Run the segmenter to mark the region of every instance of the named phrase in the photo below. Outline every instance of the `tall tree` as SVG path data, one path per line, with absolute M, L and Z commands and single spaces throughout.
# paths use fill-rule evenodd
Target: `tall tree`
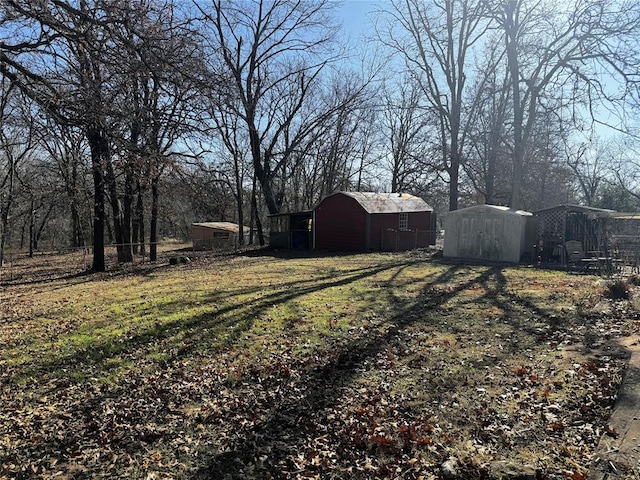
M 487 27 L 484 15 L 486 2 L 482 0 L 445 0 L 441 1 L 403 0 L 393 0 L 390 7 L 384 11 L 389 21 L 385 30 L 380 31 L 381 40 L 404 59 L 407 68 L 419 81 L 425 98 L 436 120 L 442 169 L 447 173 L 449 185 L 449 209 L 454 210 L 458 208 L 459 178 L 467 129 L 473 116 L 473 106 L 466 105 L 466 88 L 473 48 L 481 39 Z
M 610 143 L 595 137 L 588 141 L 577 144 L 570 142 L 565 143 L 565 159 L 568 166 L 574 174 L 579 187 L 582 199 L 587 206 L 595 206 L 600 196 L 601 190 L 606 184 L 612 180 L 611 175 L 611 168 L 614 163 L 613 152 L 610 148 Z
M 110 104 L 107 73 L 104 67 L 104 54 L 112 48 L 105 27 L 107 23 L 105 12 L 98 5 L 90 6 L 85 0 L 77 4 L 53 1 L 40 4 L 19 0 L 8 0 L 3 4 L 8 16 L 14 23 L 16 36 L 9 42 L 3 42 L 0 51 L 0 73 L 8 78 L 62 124 L 75 125 L 82 128 L 90 149 L 94 187 L 93 256 L 93 270 L 102 272 L 105 268 L 104 246 L 105 216 L 105 185 L 106 167 L 111 161 L 107 119 L 107 109 Z
M 23 97 L 11 82 L 4 78 L 0 78 L 0 268 L 3 264 L 5 251 L 11 232 L 10 219 L 14 213 L 20 179 L 19 172 L 27 161 L 32 157 L 32 153 L 35 143 L 34 127 L 33 122 L 28 113 L 29 108 L 27 100 Z
M 204 103 L 201 91 L 203 74 L 201 51 L 196 40 L 195 21 L 170 2 L 150 2 L 142 0 L 135 2 L 125 2 L 119 7 L 118 16 L 122 19 L 111 30 L 126 54 L 118 73 L 123 91 L 119 112 L 121 123 L 127 127 L 119 138 L 123 148 L 124 182 L 122 197 L 124 230 L 131 245 L 143 237 L 144 225 L 142 201 L 144 191 L 151 189 L 150 248 L 150 260 L 155 261 L 157 256 L 160 179 L 164 172 L 175 165 L 174 160 L 186 155 L 188 139 L 194 135 L 203 119 Z M 134 211 L 134 198 L 137 190 L 138 201 Z
M 573 109 L 573 117 L 580 114 L 580 105 L 585 105 L 587 114 L 594 114 L 602 103 L 615 104 L 625 99 L 607 85 L 619 81 L 623 86 L 638 78 L 637 52 L 638 42 L 637 30 L 640 25 L 640 8 L 636 1 L 620 0 L 575 0 L 571 2 L 553 2 L 549 0 L 530 2 L 523 0 L 498 0 L 490 2 L 498 25 L 502 29 L 506 54 L 506 67 L 509 73 L 512 102 L 513 169 L 510 206 L 521 209 L 524 172 L 527 151 L 538 115 L 547 108 Z
M 362 157 L 357 155 L 362 148 L 366 148 L 366 129 L 372 118 L 373 103 L 368 98 L 369 89 L 361 87 L 363 83 L 355 73 L 350 75 L 341 70 L 325 85 L 325 89 L 306 110 L 325 112 L 319 116 L 311 112 L 306 117 L 316 124 L 315 131 L 306 139 L 305 146 L 299 153 L 307 158 L 307 163 L 316 163 L 316 189 L 308 209 L 326 196 L 340 190 L 348 190 L 359 187 L 362 167 Z M 295 163 L 293 168 L 299 168 Z
M 94 249 L 93 270 L 100 271 L 105 269 L 104 240 L 107 201 L 111 205 L 113 227 L 120 262 L 132 261 L 132 209 L 135 184 L 140 175 L 141 157 L 151 161 L 148 170 L 152 193 L 152 212 L 157 212 L 159 178 L 168 162 L 170 145 L 174 145 L 184 131 L 185 95 L 199 75 L 194 69 L 195 44 L 183 38 L 189 22 L 177 17 L 171 2 L 129 2 L 98 0 L 32 2 L 23 0 L 9 0 L 3 5 L 18 34 L 9 42 L 3 42 L 0 57 L 0 71 L 32 98 L 59 123 L 81 129 L 90 148 L 94 189 L 93 245 Z M 152 237 L 157 218 L 152 216 Z M 120 185 L 121 175 L 125 185 Z
M 500 68 L 504 54 L 501 38 L 496 38 L 496 35 L 489 34 L 485 44 L 484 52 L 478 56 L 478 63 L 474 69 L 472 92 L 477 106 L 475 116 L 471 125 L 465 154 L 466 160 L 463 166 L 467 179 L 472 183 L 475 190 L 481 197 L 480 201 L 489 204 L 508 204 L 508 186 L 511 182 L 505 178 L 511 170 L 508 159 L 509 144 L 506 140 L 509 129 L 507 122 L 511 98 L 509 87 L 509 73 L 504 68 Z
M 627 206 L 631 203 L 640 203 L 640 142 L 637 137 L 630 137 L 627 135 L 620 135 L 610 140 L 611 154 L 614 157 L 612 162 L 613 168 L 610 169 L 615 179 L 607 185 L 605 191 L 599 200 L 599 204 L 605 203 L 609 205 L 622 204 Z M 628 202 L 629 195 L 636 200 L 634 202 Z M 610 205 L 604 208 L 612 208 Z
M 66 211 L 69 212 L 70 219 L 69 244 L 72 248 L 85 247 L 90 243 L 91 219 L 91 186 L 90 182 L 91 172 L 87 157 L 87 147 L 81 131 L 75 127 L 54 122 L 49 116 L 41 115 L 37 124 L 37 133 L 39 144 L 48 155 L 50 161 L 48 177 L 57 179 L 65 190 L 67 205 Z
M 222 63 L 230 75 L 229 89 L 226 93 L 227 105 L 242 121 L 248 137 L 254 173 L 260 187 L 269 212 L 278 214 L 284 201 L 287 171 L 297 149 L 314 129 L 314 123 L 298 121 L 324 67 L 328 61 L 329 48 L 334 34 L 329 18 L 332 2 L 325 0 L 310 1 L 302 0 L 234 0 L 212 0 L 210 7 L 200 6 L 210 27 L 213 51 L 221 55 Z
M 232 192 L 236 202 L 237 220 L 239 226 L 238 239 L 240 245 L 244 244 L 245 202 L 245 192 L 247 188 L 245 184 L 248 168 L 247 162 L 249 149 L 243 129 L 239 124 L 240 120 L 228 106 L 225 102 L 214 102 L 212 117 L 222 143 L 226 152 L 219 153 L 220 160 L 215 164 L 220 173 L 219 179 L 226 183 Z M 208 171 L 206 165 L 201 165 L 201 171 Z
M 398 84 L 386 85 L 382 110 L 384 137 L 389 150 L 387 162 L 391 175 L 391 192 L 409 192 L 428 167 L 428 163 L 424 158 L 429 150 L 427 140 L 431 131 L 431 122 L 421 102 L 422 94 L 417 82 L 410 77 L 401 79 Z

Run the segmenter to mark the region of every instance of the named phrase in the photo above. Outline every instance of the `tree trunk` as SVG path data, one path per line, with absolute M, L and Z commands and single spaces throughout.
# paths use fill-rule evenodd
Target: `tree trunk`
M 108 140 L 100 128 L 93 126 L 88 129 L 87 134 L 87 138 L 90 148 L 92 164 L 92 171 L 94 186 L 94 208 L 93 231 L 93 257 L 92 270 L 96 272 L 105 272 L 104 236 L 105 226 L 105 204 L 103 160 L 106 160 L 108 156 Z
M 253 209 L 255 217 L 256 227 L 260 246 L 264 246 L 265 242 L 264 235 L 261 222 L 259 217 L 257 205 L 257 199 L 255 193 L 255 189 L 252 197 L 252 201 Z
M 245 245 L 244 236 L 244 219 L 243 204 L 241 192 L 238 198 L 238 223 L 239 227 L 238 234 L 238 245 Z
M 123 201 L 123 224 L 122 226 L 124 241 L 123 249 L 126 257 L 133 261 L 134 242 L 133 241 L 132 226 L 134 214 L 134 171 L 132 165 L 130 164 L 125 167 L 125 185 Z
M 144 191 L 139 181 L 137 183 L 137 198 L 132 229 L 133 230 L 132 241 L 134 244 L 134 253 L 138 253 L 142 255 L 146 254 L 145 246 L 144 223 Z
M 496 168 L 499 144 L 500 142 L 500 126 L 498 122 L 492 123 L 492 131 L 490 132 L 489 143 L 486 153 L 486 160 L 487 164 L 485 176 L 485 204 L 493 204 L 495 201 L 495 190 Z
M 454 103 L 451 116 L 451 143 L 450 154 L 449 177 L 450 182 L 449 187 L 449 211 L 458 210 L 459 188 L 460 155 L 458 137 L 459 139 L 459 122 L 460 114 Z
M 517 48 L 517 35 L 519 27 L 517 21 L 517 6 L 515 1 L 511 0 L 505 5 L 505 24 L 504 22 L 506 48 L 508 67 L 511 79 L 513 110 L 513 137 L 514 141 L 513 164 L 511 197 L 510 206 L 516 209 L 522 208 L 522 190 L 523 172 L 524 152 L 523 127 L 524 115 L 520 92 L 520 75 L 519 62 Z
M 115 240 L 117 252 L 118 263 L 125 263 L 132 262 L 130 229 L 126 229 L 125 221 L 124 210 L 121 206 L 118 196 L 116 176 L 111 162 L 106 162 L 106 180 L 109 191 L 110 201 L 111 205 Z
M 260 168 L 260 173 L 256 172 L 261 189 L 263 193 L 264 198 L 269 214 L 276 214 L 280 213 L 281 206 L 278 202 L 275 194 L 270 176 L 266 173 L 264 169 Z
M 68 187 L 68 193 L 70 201 L 70 212 L 72 225 L 71 240 L 71 245 L 74 249 L 85 245 L 84 235 L 82 225 L 79 208 L 78 207 L 79 201 L 77 193 L 78 171 L 78 166 L 76 161 L 73 161 L 71 169 L 71 175 L 70 184 Z
M 449 187 L 449 207 L 450 211 L 458 210 L 459 184 L 459 162 L 456 157 L 457 157 L 457 151 L 455 154 L 452 149 L 451 156 L 451 164 L 449 170 L 449 178 L 450 182 Z
M 487 170 L 485 182 L 485 204 L 493 204 L 495 195 L 495 180 L 496 170 L 495 165 L 496 159 L 496 155 L 495 151 L 490 151 L 487 160 Z
M 29 258 L 33 258 L 34 251 L 35 237 L 35 208 L 33 196 L 32 196 L 30 201 L 29 224 Z
M 269 214 L 275 214 L 280 213 L 280 205 L 277 200 L 273 187 L 271 173 L 269 169 L 270 159 L 268 155 L 262 155 L 260 140 L 257 130 L 253 122 L 253 113 L 250 113 L 248 122 L 249 128 L 249 135 L 254 171 L 254 176 L 259 182 Z M 264 245 L 264 238 L 259 234 L 260 241 L 260 245 Z M 255 201 L 255 196 L 252 200 Z
M 244 245 L 244 209 L 242 181 L 242 176 L 238 158 L 237 155 L 234 155 L 234 163 L 235 185 L 236 196 L 238 216 L 239 231 L 238 232 L 238 245 Z
M 251 197 L 250 206 L 250 224 L 249 243 L 253 245 L 254 243 L 254 228 L 256 212 L 255 212 L 253 199 L 255 198 L 257 185 L 257 180 L 254 174 L 252 185 Z
M 71 241 L 70 243 L 72 248 L 77 248 L 81 246 L 80 239 L 80 223 L 79 214 L 76 202 L 73 200 L 71 200 L 69 205 L 72 225 L 71 229 Z
M 154 176 L 151 183 L 152 202 L 151 207 L 150 232 L 150 261 L 154 262 L 157 261 L 157 236 L 158 214 L 159 192 L 159 180 L 158 176 Z
M 8 193 L 5 202 L 0 205 L 1 226 L 0 237 L 0 267 L 2 267 L 4 263 L 4 253 L 6 248 L 9 217 L 10 210 L 13 202 L 13 191 L 15 166 L 12 158 L 9 158 L 8 187 Z
M 33 242 L 34 248 L 37 251 L 39 247 L 39 241 L 51 215 L 54 210 L 54 205 L 52 202 L 48 207 L 46 212 L 43 216 L 37 228 L 35 229 Z

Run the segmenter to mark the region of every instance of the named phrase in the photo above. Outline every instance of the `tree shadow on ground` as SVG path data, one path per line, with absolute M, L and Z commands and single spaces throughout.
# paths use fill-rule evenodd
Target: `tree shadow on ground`
M 396 309 L 386 323 L 387 327 L 384 331 L 356 337 L 344 344 L 340 350 L 327 357 L 326 361 L 306 373 L 296 382 L 305 393 L 291 400 L 284 399 L 274 407 L 265 419 L 243 433 L 227 445 L 228 450 L 215 453 L 206 467 L 196 473 L 193 478 L 243 478 L 246 474 L 244 468 L 248 465 L 258 465 L 255 478 L 282 478 L 281 466 L 292 452 L 304 452 L 307 438 L 317 429 L 308 423 L 309 419 L 317 419 L 319 412 L 338 407 L 345 385 L 353 384 L 369 362 L 396 340 L 399 334 L 415 325 L 429 323 L 433 326 L 439 326 L 437 317 L 432 314 L 448 302 L 459 298 L 466 290 L 479 287 L 486 292 L 478 299 L 503 311 L 502 320 L 526 336 L 528 341 L 545 341 L 549 331 L 570 328 L 569 321 L 509 289 L 503 269 L 494 266 L 458 283 L 455 277 L 463 267 L 453 266 L 425 283 L 416 300 L 409 302 L 395 297 L 390 289 L 386 290 L 389 302 Z M 507 361 L 521 346 L 515 342 L 493 361 Z M 398 270 L 389 281 L 389 285 L 401 274 Z M 444 332 L 452 327 L 441 326 Z
M 266 450 L 255 439 L 264 439 L 271 445 L 280 445 L 280 452 L 301 450 L 307 434 L 305 428 L 300 425 L 300 420 L 312 417 L 314 413 L 331 407 L 337 403 L 342 387 L 354 381 L 361 371 L 365 362 L 373 358 L 380 352 L 404 329 L 421 320 L 423 311 L 435 309 L 452 299 L 474 284 L 484 284 L 500 272 L 500 268 L 490 268 L 480 274 L 445 291 L 435 288 L 451 281 L 461 267 L 453 266 L 427 283 L 423 288 L 417 301 L 408 306 L 402 306 L 400 301 L 394 300 L 397 310 L 388 321 L 389 327 L 382 333 L 358 337 L 348 343 L 325 363 L 308 372 L 299 382 L 306 390 L 304 396 L 292 402 L 287 401 L 275 408 L 267 420 L 252 430 L 250 440 L 238 442 L 233 450 L 215 455 L 207 468 L 199 471 L 195 478 L 212 478 L 217 476 L 225 476 L 233 478 L 243 478 L 242 467 L 256 461 L 256 455 Z M 264 475 L 274 475 L 276 479 L 282 473 L 265 467 Z M 274 466 L 279 459 L 272 458 L 269 463 Z M 272 452 L 273 457 L 277 456 L 279 452 Z M 393 296 L 389 289 L 386 294 Z
M 81 374 L 89 367 L 96 367 L 99 372 L 117 369 L 121 364 L 145 353 L 145 348 L 160 341 L 171 357 L 162 363 L 177 361 L 190 355 L 204 346 L 214 345 L 217 350 L 229 347 L 237 342 L 267 310 L 300 297 L 332 288 L 341 287 L 390 270 L 404 268 L 416 262 L 388 262 L 379 266 L 353 269 L 343 273 L 337 278 L 331 273 L 316 277 L 293 281 L 286 281 L 271 293 L 263 294 L 264 289 L 259 286 L 212 293 L 203 303 L 220 306 L 188 318 L 179 317 L 169 322 L 149 324 L 122 337 L 99 336 L 90 342 L 64 353 L 53 349 L 43 358 L 14 369 L 3 381 L 15 383 L 35 376 L 45 379 L 49 376 Z M 187 307 L 182 300 L 163 304 L 162 308 L 164 313 L 176 312 Z M 248 295 L 258 295 L 249 303 L 245 303 L 240 299 Z M 112 361 L 116 358 L 122 358 L 120 362 Z M 6 344 L 0 351 L 8 347 Z
M 390 278 L 379 281 L 380 295 L 384 295 L 391 310 L 379 328 L 345 336 L 334 351 L 317 350 L 308 355 L 312 360 L 298 377 L 289 379 L 292 389 L 302 391 L 301 395 L 289 398 L 274 395 L 267 414 L 245 427 L 225 432 L 224 452 L 219 450 L 219 444 L 203 444 L 201 454 L 207 456 L 206 466 L 193 473 L 193 478 L 247 478 L 243 468 L 250 463 L 256 465 L 258 478 L 288 478 L 279 467 L 291 452 L 304 451 L 306 440 L 315 427 L 309 424 L 322 412 L 338 406 L 345 386 L 353 385 L 369 362 L 397 340 L 399 335 L 414 326 L 426 326 L 452 332 L 461 325 L 440 325 L 439 311 L 449 302 L 481 301 L 502 311 L 504 320 L 534 338 L 543 338 L 544 333 L 529 322 L 532 317 L 551 328 L 567 328 L 566 321 L 509 288 L 502 268 L 479 268 L 472 270 L 459 266 L 451 266 L 427 279 L 414 281 L 420 286 L 416 296 L 408 298 L 396 295 L 399 287 L 410 288 L 415 286 L 412 279 L 401 279 L 402 272 L 414 263 L 404 260 L 365 268 L 355 267 L 336 278 L 330 271 L 319 277 L 284 282 L 275 289 L 268 289 L 264 295 L 259 287 L 238 287 L 226 292 L 211 294 L 207 301 L 221 306 L 198 315 L 144 328 L 117 342 L 102 338 L 67 355 L 55 352 L 35 369 L 30 366 L 13 370 L 6 381 L 17 381 L 16 376 L 42 378 L 64 369 L 67 374 L 81 373 L 87 365 L 95 366 L 94 371 L 108 370 L 109 360 L 121 355 L 142 358 L 148 345 L 156 341 L 177 347 L 171 351 L 171 356 L 157 367 L 170 369 L 184 360 L 189 360 L 202 345 L 209 345 L 222 331 L 227 332 L 223 342 L 217 343 L 219 349 L 231 347 L 272 307 L 317 292 L 351 284 L 384 272 L 390 273 Z M 129 384 L 124 382 L 104 396 L 97 395 L 83 407 L 87 416 L 107 409 L 114 398 L 128 398 L 123 391 Z M 152 440 L 129 437 L 126 442 L 114 439 L 108 447 L 129 454 L 143 454 Z M 448 385 L 438 385 L 434 390 L 448 388 L 459 380 L 451 379 Z M 256 386 L 265 391 L 273 387 L 268 381 Z M 162 421 L 165 411 L 147 419 Z M 269 460 L 259 465 L 258 459 L 268 452 Z M 182 308 L 180 301 L 166 307 L 172 309 Z M 447 393 L 441 390 L 433 397 L 436 401 Z M 514 350 L 504 349 L 503 359 L 512 354 Z M 247 295 L 256 296 L 246 303 L 240 300 Z M 473 300 L 466 298 L 471 290 L 481 292 L 472 294 Z M 199 427 L 215 429 L 205 422 Z M 190 402 L 198 402 L 198 398 L 188 398 Z M 171 434 L 179 437 L 182 432 L 176 431 Z M 180 403 L 173 398 L 166 403 Z

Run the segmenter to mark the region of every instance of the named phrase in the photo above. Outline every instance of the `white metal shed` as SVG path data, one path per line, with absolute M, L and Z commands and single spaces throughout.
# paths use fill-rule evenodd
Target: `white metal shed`
M 445 258 L 480 260 L 495 262 L 518 263 L 524 260 L 533 262 L 534 256 L 535 232 L 535 220 L 532 213 L 513 209 L 505 206 L 485 205 L 478 205 L 446 213 L 445 220 L 444 249 L 443 254 Z

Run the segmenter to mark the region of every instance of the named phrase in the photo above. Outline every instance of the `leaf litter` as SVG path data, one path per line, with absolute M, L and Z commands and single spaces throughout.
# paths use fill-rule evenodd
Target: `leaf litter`
M 242 295 L 229 309 L 239 312 L 223 328 L 241 332 L 222 346 L 181 331 L 158 328 L 137 343 L 126 343 L 134 330 L 122 330 L 123 347 L 107 361 L 86 349 L 64 343 L 71 351 L 57 357 L 37 345 L 55 342 L 92 324 L 58 315 L 71 304 L 88 302 L 86 291 L 70 285 L 54 307 L 22 301 L 3 317 L 1 334 L 9 343 L 0 359 L 0 478 L 392 478 L 415 479 L 456 478 L 495 478 L 584 479 L 600 436 L 618 434 L 607 423 L 628 360 L 616 340 L 639 331 L 634 301 L 609 301 L 598 292 L 596 278 L 520 269 L 470 268 L 436 264 L 425 255 L 352 256 L 348 271 L 343 258 L 266 259 L 198 259 L 190 266 L 160 274 L 158 281 L 167 283 L 172 275 L 202 274 L 213 279 L 224 267 L 229 283 L 264 289 L 253 299 L 255 310 L 242 310 Z M 310 278 L 314 288 L 300 280 L 290 298 L 283 295 L 291 288 L 276 281 L 264 288 L 266 271 Z M 202 337 L 221 335 L 217 318 L 203 325 Z M 26 299 L 40 284 L 9 286 Z M 316 272 L 332 267 L 331 282 Z M 31 353 L 22 361 L 15 352 L 22 347 Z M 100 279 L 102 290 L 120 278 Z M 352 290 L 337 292 L 341 278 Z M 253 314 L 252 327 L 240 327 Z M 352 279 L 357 268 L 368 274 Z M 286 310 L 281 323 L 276 323 L 281 308 Z

